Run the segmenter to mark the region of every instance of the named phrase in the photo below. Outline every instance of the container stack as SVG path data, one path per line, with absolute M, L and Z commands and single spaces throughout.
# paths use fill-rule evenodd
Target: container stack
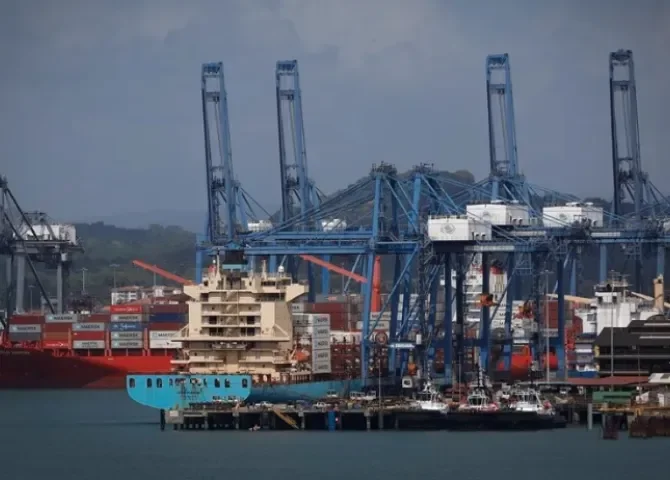
M 167 350 L 178 349 L 181 343 L 170 341 L 187 323 L 188 306 L 183 304 L 134 305 L 112 305 L 109 313 L 75 314 L 20 314 L 12 316 L 7 338 L 10 342 L 24 344 L 47 350 L 72 350 L 84 355 L 92 355 L 99 351 L 101 355 L 110 348 L 112 355 L 125 355 L 146 350 L 157 355 L 165 355 Z
M 8 336 L 9 342 L 24 343 L 37 343 L 41 341 L 42 335 L 42 330 L 44 323 L 44 315 L 14 315 L 9 326 Z
M 331 339 L 330 318 L 330 314 L 298 313 L 293 313 L 293 330 L 295 339 L 302 350 L 310 352 L 309 356 L 311 363 L 311 370 L 313 374 L 331 373 Z
M 108 327 L 109 333 L 109 345 L 112 352 L 122 350 L 141 350 L 145 347 L 144 340 L 144 335 L 146 316 L 145 305 L 137 304 L 121 304 L 110 306 L 110 322 Z
M 172 340 L 178 333 L 188 323 L 188 305 L 184 304 L 155 304 L 150 306 L 148 314 L 148 345 L 150 350 L 172 350 L 180 348 L 181 344 Z
M 80 322 L 71 324 L 72 336 L 72 349 L 77 350 L 105 350 L 107 345 L 106 338 L 106 322 Z
M 44 318 L 44 324 L 42 330 L 42 335 L 41 344 L 43 348 L 53 350 L 72 349 L 72 325 L 79 321 L 80 317 L 78 314 L 71 314 L 65 313 L 63 314 L 47 314 Z

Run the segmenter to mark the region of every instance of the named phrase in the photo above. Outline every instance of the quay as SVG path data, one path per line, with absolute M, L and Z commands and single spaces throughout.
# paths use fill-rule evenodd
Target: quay
M 340 410 L 283 408 L 213 408 L 209 406 L 205 408 L 194 408 L 162 410 L 160 416 L 162 430 L 170 426 L 175 430 L 261 430 L 341 431 L 402 430 L 438 430 L 444 427 L 443 420 L 446 416 L 438 412 L 411 410 L 365 408 Z
M 161 430 L 171 425 L 174 430 L 286 430 L 309 431 L 357 431 L 390 430 L 402 431 L 415 430 L 427 431 L 443 430 L 464 431 L 523 430 L 529 431 L 565 428 L 566 424 L 564 417 L 545 416 L 527 412 L 504 411 L 488 412 L 462 412 L 454 411 L 445 414 L 439 411 L 419 410 L 402 407 L 381 408 L 377 407 L 366 407 L 349 409 L 331 408 L 318 409 L 312 408 L 276 407 L 248 407 L 224 408 L 211 405 L 204 406 L 193 405 L 183 409 L 161 410 Z

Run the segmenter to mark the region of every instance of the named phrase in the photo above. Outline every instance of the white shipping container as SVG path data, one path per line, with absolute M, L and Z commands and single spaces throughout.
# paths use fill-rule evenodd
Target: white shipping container
M 45 321 L 48 323 L 73 323 L 77 322 L 79 318 L 79 314 L 49 314 L 45 316 Z
M 330 328 L 328 327 L 315 327 L 312 333 L 312 337 L 315 339 L 328 339 L 330 336 Z
M 153 339 L 155 340 L 150 340 L 149 345 L 150 349 L 177 349 L 181 348 L 181 342 L 172 341 L 168 339 Z
M 114 349 L 140 348 L 144 347 L 143 346 L 143 341 L 139 340 L 113 340 L 111 343 L 111 348 Z
M 96 340 L 94 341 L 73 341 L 72 345 L 74 349 L 105 349 L 105 341 L 101 340 Z
M 150 331 L 149 336 L 151 341 L 152 340 L 170 340 L 170 339 L 175 337 L 180 332 L 176 331 Z
M 114 314 L 112 315 L 111 316 L 111 321 L 114 322 L 141 322 L 143 316 L 140 314 Z
M 76 323 L 72 325 L 72 331 L 105 331 L 105 323 L 99 322 L 94 322 L 90 323 Z
M 142 332 L 111 332 L 111 338 L 114 340 L 142 340 L 143 336 Z
M 42 330 L 40 324 L 22 325 L 10 324 L 9 329 L 9 333 L 40 333 Z
M 294 313 L 303 313 L 304 311 L 304 303 L 298 302 L 300 303 L 292 303 L 291 306 L 291 311 Z
M 330 314 L 313 314 L 297 313 L 293 313 L 293 324 L 296 326 L 330 326 Z
M 330 349 L 330 338 L 323 338 L 321 339 L 313 339 L 312 350 L 314 351 L 319 350 Z
M 382 321 L 380 320 L 377 324 L 375 328 L 375 330 L 389 330 L 390 326 L 389 322 Z M 356 321 L 356 330 L 358 330 L 362 331 L 363 329 L 363 323 L 362 321 L 358 321 L 357 323 Z M 370 323 L 370 327 L 374 327 L 374 323 L 372 320 Z
M 325 350 L 317 350 L 312 352 L 312 373 L 330 373 L 331 369 L 331 358 L 330 349 Z

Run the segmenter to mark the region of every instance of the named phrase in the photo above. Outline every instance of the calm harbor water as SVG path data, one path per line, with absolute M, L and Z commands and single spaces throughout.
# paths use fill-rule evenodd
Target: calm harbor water
M 514 480 L 649 479 L 663 478 L 670 439 L 630 440 L 624 435 L 617 441 L 602 441 L 598 430 L 568 429 L 563 431 L 526 433 L 370 432 L 243 432 L 199 431 L 189 432 L 159 431 L 157 412 L 137 405 L 127 399 L 124 392 L 66 391 L 0 391 L 0 470 L 4 478 L 15 480 L 132 480 L 137 479 L 194 480 L 227 479 L 244 480 L 287 479 L 350 480 L 383 478 L 389 480 L 404 479 Z

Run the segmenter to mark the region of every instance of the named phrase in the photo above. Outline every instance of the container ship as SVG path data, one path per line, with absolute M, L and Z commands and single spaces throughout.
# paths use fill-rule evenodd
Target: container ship
M 349 355 L 352 360 L 360 355 L 354 348 L 348 352 L 333 352 L 331 314 L 295 312 L 293 306 L 309 290 L 306 285 L 295 281 L 280 268 L 277 273 L 269 273 L 264 266 L 260 273 L 248 271 L 243 265 L 221 265 L 217 257 L 199 285 L 184 285 L 184 293 L 190 297 L 188 304 L 188 323 L 172 341 L 182 343 L 178 358 L 172 359 L 173 375 L 161 375 L 134 373 L 127 377 L 127 391 L 133 400 L 146 406 L 165 409 L 178 404 L 185 400 L 209 402 L 225 397 L 251 402 L 269 401 L 274 403 L 317 400 L 333 393 L 343 396 L 362 387 L 362 381 L 357 375 L 361 368 L 342 371 L 333 368 L 333 356 Z
M 0 388 L 30 389 L 35 388 L 103 388 L 120 389 L 125 387 L 125 377 L 129 371 L 144 372 L 169 372 L 171 367 L 170 362 L 179 346 L 169 340 L 186 324 L 187 305 L 183 304 L 155 304 L 148 305 L 136 304 L 110 306 L 108 313 L 28 314 L 13 315 L 9 320 L 9 329 L 3 333 L 0 348 Z

